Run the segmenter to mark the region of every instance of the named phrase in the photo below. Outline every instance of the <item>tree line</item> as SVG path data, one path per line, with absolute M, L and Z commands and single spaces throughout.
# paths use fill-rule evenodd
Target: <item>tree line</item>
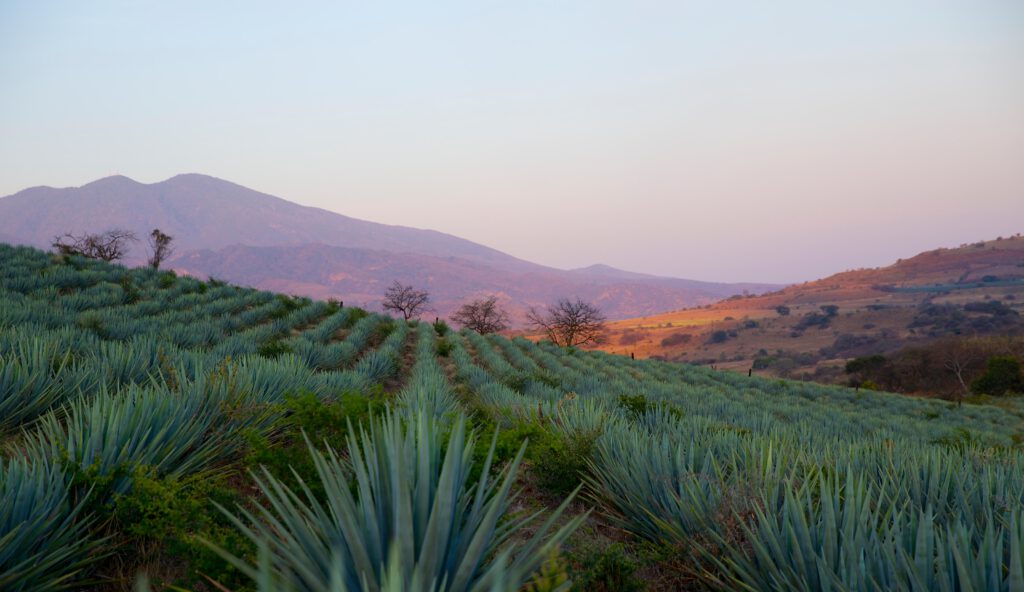
M 527 313 L 530 327 L 557 345 L 569 347 L 602 343 L 606 335 L 606 317 L 598 307 L 579 298 L 562 298 L 542 309 L 531 307 Z M 453 322 L 481 334 L 497 333 L 509 329 L 509 314 L 499 305 L 497 297 L 492 295 L 465 303 L 450 317 Z M 384 311 L 400 314 L 406 321 L 429 311 L 430 296 L 428 292 L 396 281 L 386 290 L 382 304 Z

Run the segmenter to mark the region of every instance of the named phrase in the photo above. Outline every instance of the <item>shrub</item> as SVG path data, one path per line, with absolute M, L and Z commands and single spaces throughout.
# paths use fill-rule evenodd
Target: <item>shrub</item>
M 375 391 L 368 395 L 355 392 L 342 393 L 335 401 L 323 401 L 313 393 L 307 392 L 286 396 L 284 403 L 276 407 L 280 418 L 275 424 L 273 431 L 279 435 L 273 439 L 253 433 L 248 434 L 249 448 L 245 463 L 252 468 L 263 468 L 284 484 L 295 489 L 299 489 L 299 479 L 307 483 L 317 497 L 322 499 L 323 493 L 316 479 L 316 472 L 306 444 L 306 438 L 316 450 L 326 450 L 328 446 L 344 442 L 349 433 L 348 426 L 368 423 L 373 417 L 383 412 L 386 407 L 381 387 L 377 387 Z
M 707 341 L 708 344 L 718 344 L 726 342 L 730 336 L 728 331 L 722 330 L 717 330 L 711 333 Z
M 448 357 L 452 350 L 453 346 L 451 342 L 446 338 L 441 338 L 437 340 L 436 348 L 436 352 L 438 356 L 443 357 Z
M 988 359 L 984 373 L 972 383 L 971 390 L 976 394 L 1003 395 L 1009 393 L 1024 393 L 1024 379 L 1021 374 L 1021 368 L 1019 360 L 1011 356 L 995 356 Z
M 272 359 L 288 353 L 293 353 L 293 347 L 288 343 L 280 339 L 272 339 L 261 343 L 257 349 L 257 353 L 261 356 Z
M 684 344 L 689 342 L 692 340 L 692 336 L 687 333 L 677 332 L 661 340 L 661 345 L 664 347 L 669 347 Z
M 886 358 L 878 354 L 869 356 L 859 357 L 847 362 L 845 366 L 845 372 L 848 374 L 867 372 L 881 368 L 886 364 Z
M 444 320 L 437 319 L 432 325 L 434 329 L 438 336 L 443 337 L 451 330 L 447 324 Z
M 529 457 L 533 464 L 538 486 L 557 496 L 566 496 L 578 487 L 586 470 L 594 448 L 598 434 L 591 432 L 577 432 L 566 434 L 556 434 L 547 430 L 546 437 L 530 446 Z
M 216 509 L 216 505 L 233 505 L 242 501 L 237 494 L 218 479 L 206 474 L 195 475 L 185 479 L 161 478 L 149 467 L 139 466 L 132 473 L 132 490 L 116 498 L 112 506 L 112 519 L 127 536 L 126 543 L 132 553 L 141 553 L 143 560 L 161 550 L 167 555 L 187 561 L 191 568 L 183 584 L 193 585 L 205 581 L 204 575 L 212 578 L 222 585 L 230 585 L 234 590 L 245 583 L 240 571 L 199 540 L 213 540 L 236 555 L 253 556 L 256 547 L 233 528 L 230 520 Z
M 616 543 L 600 550 L 589 548 L 572 557 L 573 567 L 573 581 L 571 590 L 582 592 L 638 592 L 645 589 L 643 582 L 636 577 L 637 563 L 627 555 L 622 544 Z

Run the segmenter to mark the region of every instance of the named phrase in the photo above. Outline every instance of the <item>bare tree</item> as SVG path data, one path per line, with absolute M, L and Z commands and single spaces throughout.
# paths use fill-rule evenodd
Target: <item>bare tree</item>
M 159 269 L 160 265 L 173 254 L 174 250 L 172 245 L 173 237 L 164 233 L 158 229 L 154 229 L 150 235 L 149 242 L 151 253 L 148 263 L 154 270 Z
M 536 329 L 544 333 L 546 337 L 557 345 L 572 346 L 601 343 L 605 338 L 605 324 L 606 318 L 596 306 L 579 298 L 575 300 L 561 299 L 553 306 L 549 306 L 545 312 L 531 308 L 526 317 Z
M 84 234 L 76 236 L 70 233 L 55 237 L 52 246 L 60 253 L 66 255 L 80 255 L 88 258 L 101 260 L 109 262 L 122 259 L 127 253 L 129 243 L 138 240 L 134 232 L 121 229 L 111 229 L 99 234 Z
M 405 320 L 415 317 L 427 310 L 426 306 L 429 302 L 429 295 L 426 291 L 416 290 L 412 285 L 404 285 L 397 280 L 386 290 L 383 302 L 383 308 L 387 311 L 393 311 L 402 314 Z
M 506 312 L 498 306 L 496 296 L 491 296 L 484 299 L 479 299 L 465 304 L 456 311 L 451 317 L 453 321 L 480 334 L 496 333 L 508 329 L 509 318 Z
M 946 340 L 938 345 L 939 354 L 944 367 L 955 376 L 962 389 L 957 398 L 958 406 L 962 404 L 963 397 L 970 394 L 970 389 L 965 379 L 965 375 L 972 371 L 976 363 L 980 361 L 979 352 L 972 348 L 966 340 L 953 338 Z

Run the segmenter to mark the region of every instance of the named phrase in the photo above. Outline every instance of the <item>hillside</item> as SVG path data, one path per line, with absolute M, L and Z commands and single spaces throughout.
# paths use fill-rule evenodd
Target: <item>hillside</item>
M 1020 446 L 1024 406 L 1013 397 L 991 405 L 955 405 L 882 393 L 737 375 L 689 366 L 574 350 L 402 321 L 333 303 L 292 297 L 0 245 L 0 588 L 16 590 L 242 589 L 275 590 L 419 590 L 418 581 L 451 581 L 453 590 L 554 589 L 572 583 L 604 590 L 821 589 L 822 577 L 842 588 L 909 589 L 921 582 L 972 582 L 976 589 L 1011 589 L 1024 577 L 1019 509 L 1024 506 L 1024 453 Z
M 772 375 L 809 375 L 832 380 L 847 358 L 891 351 L 954 334 L 973 335 L 1008 334 L 1024 330 L 1019 314 L 1024 310 L 1024 238 L 1017 236 L 926 252 L 881 268 L 849 271 L 763 295 L 729 298 L 713 305 L 612 322 L 609 342 L 602 347 L 608 351 L 707 364 L 746 372 L 751 368 Z M 821 306 L 836 306 L 830 316 Z
M 321 298 L 332 297 L 376 308 L 385 286 L 395 280 L 435 287 L 434 312 L 444 317 L 470 297 L 482 293 L 499 295 L 518 321 L 526 309 L 558 297 L 580 295 L 599 301 L 610 318 L 622 318 L 713 302 L 733 294 L 758 293 L 779 287 L 766 284 L 731 284 L 649 276 L 598 266 L 582 270 L 566 271 L 531 263 L 478 244 L 440 232 L 366 222 L 317 208 L 306 207 L 209 176 L 188 174 L 147 185 L 122 176 L 105 178 L 78 188 L 34 187 L 0 199 L 0 235 L 11 243 L 47 247 L 55 236 L 68 232 L 97 232 L 114 227 L 132 230 L 142 237 L 155 227 L 175 237 L 176 257 L 168 263 L 172 268 L 204 278 L 211 276 L 243 285 Z M 138 244 L 125 262 L 135 265 L 145 259 L 145 244 Z

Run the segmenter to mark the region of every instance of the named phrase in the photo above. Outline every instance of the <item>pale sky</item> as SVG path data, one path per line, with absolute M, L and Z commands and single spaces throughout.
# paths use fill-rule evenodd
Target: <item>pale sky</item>
M 887 264 L 920 251 L 1024 231 L 1024 3 L 1019 0 L 886 0 L 779 2 L 595 1 L 431 2 L 0 1 L 0 196 L 34 185 L 75 186 L 115 173 L 152 183 L 186 171 L 209 174 L 294 201 L 369 220 L 442 230 L 542 264 L 566 268 L 601 262 L 631 270 L 708 280 L 785 282 L 812 279 L 850 268 Z

